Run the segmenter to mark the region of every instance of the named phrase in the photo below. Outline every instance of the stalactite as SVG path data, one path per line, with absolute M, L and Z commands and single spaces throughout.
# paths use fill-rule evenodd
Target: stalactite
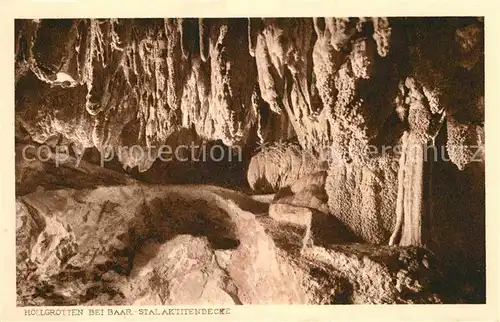
M 460 123 L 451 116 L 447 118 L 447 140 L 446 147 L 451 161 L 456 165 L 459 170 L 464 170 L 467 165 L 472 162 L 478 162 L 479 159 L 481 146 L 476 125 L 469 123 Z
M 183 79 L 185 74 L 186 65 L 183 59 L 188 54 L 184 52 L 183 31 L 184 19 L 175 19 L 165 19 L 165 31 L 167 40 L 166 45 L 167 46 L 166 51 L 167 57 L 166 61 L 167 69 L 166 81 L 167 85 L 167 102 L 170 108 L 175 110 L 179 108 L 182 95 L 182 91 L 184 83 Z
M 343 49 L 348 45 L 351 38 L 355 35 L 356 31 L 357 19 L 355 18 L 337 18 L 329 17 L 324 19 L 329 32 L 331 38 L 330 41 L 335 50 L 339 51 Z
M 252 57 L 255 57 L 255 52 L 257 41 L 258 34 L 259 34 L 262 28 L 262 19 L 258 18 L 248 18 L 248 34 L 249 52 Z
M 209 23 L 208 19 L 199 18 L 199 36 L 200 54 L 202 61 L 206 62 L 208 60 L 209 56 Z
M 377 44 L 377 50 L 378 54 L 382 57 L 386 57 L 389 53 L 391 46 L 391 39 L 392 29 L 389 22 L 388 18 L 382 17 L 372 17 L 374 28 L 373 38 Z

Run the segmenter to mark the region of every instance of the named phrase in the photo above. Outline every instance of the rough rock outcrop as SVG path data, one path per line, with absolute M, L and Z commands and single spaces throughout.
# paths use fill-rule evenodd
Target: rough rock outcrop
M 136 184 L 140 182 L 133 178 L 126 173 L 120 173 L 103 167 L 98 164 L 91 163 L 74 156 L 70 153 L 69 148 L 54 150 L 41 149 L 39 145 L 25 144 L 17 144 L 16 149 L 16 195 L 21 196 L 39 190 L 54 190 L 64 188 L 82 189 L 91 188 L 95 188 L 100 186 L 117 185 Z
M 305 151 L 297 144 L 289 142 L 278 142 L 275 144 L 263 145 L 259 152 L 251 158 L 247 172 L 247 179 L 250 186 L 253 190 L 263 193 L 268 192 L 277 192 L 280 188 L 289 186 L 302 177 L 321 170 L 326 170 L 327 164 L 318 160 L 311 152 Z
M 267 216 L 256 217 L 253 213 L 261 212 L 267 206 L 240 193 L 212 186 L 158 186 L 128 185 L 85 190 L 64 189 L 27 194 L 17 199 L 17 276 L 19 305 L 146 304 L 272 304 L 385 303 L 434 303 L 442 300 L 431 284 L 441 276 L 431 254 L 421 249 L 363 245 L 340 245 L 327 247 L 307 246 L 301 255 L 296 253 L 286 239 L 293 235 L 293 227 L 287 227 Z
M 281 189 L 275 194 L 273 202 L 275 204 L 287 204 L 314 209 L 323 213 L 328 214 L 329 210 L 327 205 L 328 197 L 324 188 L 327 171 L 319 171 L 303 176 L 292 184 Z

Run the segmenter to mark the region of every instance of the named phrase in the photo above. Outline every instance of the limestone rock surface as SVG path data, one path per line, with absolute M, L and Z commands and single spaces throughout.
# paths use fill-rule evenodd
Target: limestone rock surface
M 293 251 L 286 239 L 294 230 L 266 215 L 258 217 L 253 214 L 263 211 L 266 205 L 240 193 L 213 186 L 165 186 L 127 185 L 75 190 L 38 191 L 18 198 L 16 215 L 18 305 L 96 305 L 145 304 L 149 305 L 186 304 L 211 304 L 216 305 L 247 304 L 412 303 L 435 303 L 441 299 L 428 283 L 439 276 L 439 271 L 432 261 L 432 255 L 423 250 L 409 248 L 381 247 L 355 244 L 324 247 L 308 245 L 301 255 Z

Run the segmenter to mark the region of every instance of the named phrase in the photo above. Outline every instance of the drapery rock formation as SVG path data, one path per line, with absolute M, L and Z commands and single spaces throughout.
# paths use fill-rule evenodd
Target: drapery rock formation
M 18 196 L 51 194 L 54 189 L 92 189 L 108 185 L 191 183 L 224 185 L 248 193 L 277 193 L 263 213 L 276 213 L 260 221 L 277 241 L 296 245 L 307 258 L 304 246 L 319 247 L 327 263 L 354 254 L 408 252 L 382 244 L 426 247 L 442 260 L 443 276 L 455 276 L 446 293 L 457 294 L 457 301 L 484 301 L 484 24 L 481 18 L 316 17 L 302 18 L 195 19 L 191 18 L 147 19 L 57 19 L 15 20 L 16 142 L 16 189 Z M 231 303 L 269 303 L 273 297 L 287 303 L 325 303 L 313 297 L 289 298 L 290 294 L 254 295 L 263 291 L 237 281 L 215 262 L 210 240 L 186 236 L 194 233 L 177 232 L 180 236 L 148 247 L 158 248 L 158 257 L 149 261 L 149 270 L 162 270 L 159 263 L 170 260 L 164 255 L 176 249 L 195 249 L 198 263 L 210 271 L 210 283 L 223 285 L 218 292 Z M 243 159 L 229 162 L 162 162 L 157 158 L 162 144 L 174 147 L 192 143 L 223 146 L 224 151 L 241 151 Z M 61 267 L 57 250 L 43 258 L 25 254 L 22 261 L 35 260 L 35 282 L 71 271 Z M 18 157 L 27 144 L 48 145 L 52 150 L 67 146 L 69 158 L 56 167 L 53 157 L 43 162 Z M 176 297 L 159 290 L 157 295 L 127 295 L 116 303 L 178 303 Z M 348 292 L 351 302 L 400 302 L 393 297 L 374 293 L 372 301 L 354 289 Z M 301 268 L 289 268 L 289 257 L 275 267 L 300 273 L 289 289 L 300 289 L 298 280 L 313 278 Z M 286 224 L 287 214 L 310 213 L 311 225 Z M 55 225 L 54 236 L 74 240 L 71 230 Z M 163 279 L 178 275 L 174 262 L 158 274 Z M 330 246 L 354 241 L 375 245 L 350 248 L 334 248 Z M 33 254 L 34 243 L 25 238 L 18 241 Z M 81 290 L 79 304 L 100 300 L 86 298 Z M 234 288 L 245 290 L 238 300 L 234 301 Z M 479 278 L 473 291 L 466 281 Z M 277 221 L 288 230 L 280 235 Z M 147 274 L 138 278 L 137 285 L 145 281 Z M 147 153 L 132 153 L 134 146 Z M 54 270 L 44 276 L 40 270 Z M 27 211 L 20 206 L 18 216 Z M 273 280 L 281 284 L 281 274 Z M 42 232 L 30 229 L 36 237 Z

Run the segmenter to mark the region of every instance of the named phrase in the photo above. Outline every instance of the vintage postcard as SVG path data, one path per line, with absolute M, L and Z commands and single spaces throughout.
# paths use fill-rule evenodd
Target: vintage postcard
M 496 207 L 486 205 L 498 190 L 486 183 L 495 176 L 486 142 L 495 142 L 493 118 L 497 81 L 486 77 L 497 72 L 497 42 L 492 3 L 442 2 L 405 3 L 401 1 L 383 1 L 370 12 L 362 3 L 350 6 L 314 1 L 242 4 L 223 2 L 96 2 L 88 5 L 78 1 L 69 3 L 29 2 L 6 10 L 2 63 L 5 68 L 2 123 L 6 174 L 3 178 L 3 260 L 1 321 L 154 320 L 295 320 L 382 319 L 497 320 L 497 232 Z

